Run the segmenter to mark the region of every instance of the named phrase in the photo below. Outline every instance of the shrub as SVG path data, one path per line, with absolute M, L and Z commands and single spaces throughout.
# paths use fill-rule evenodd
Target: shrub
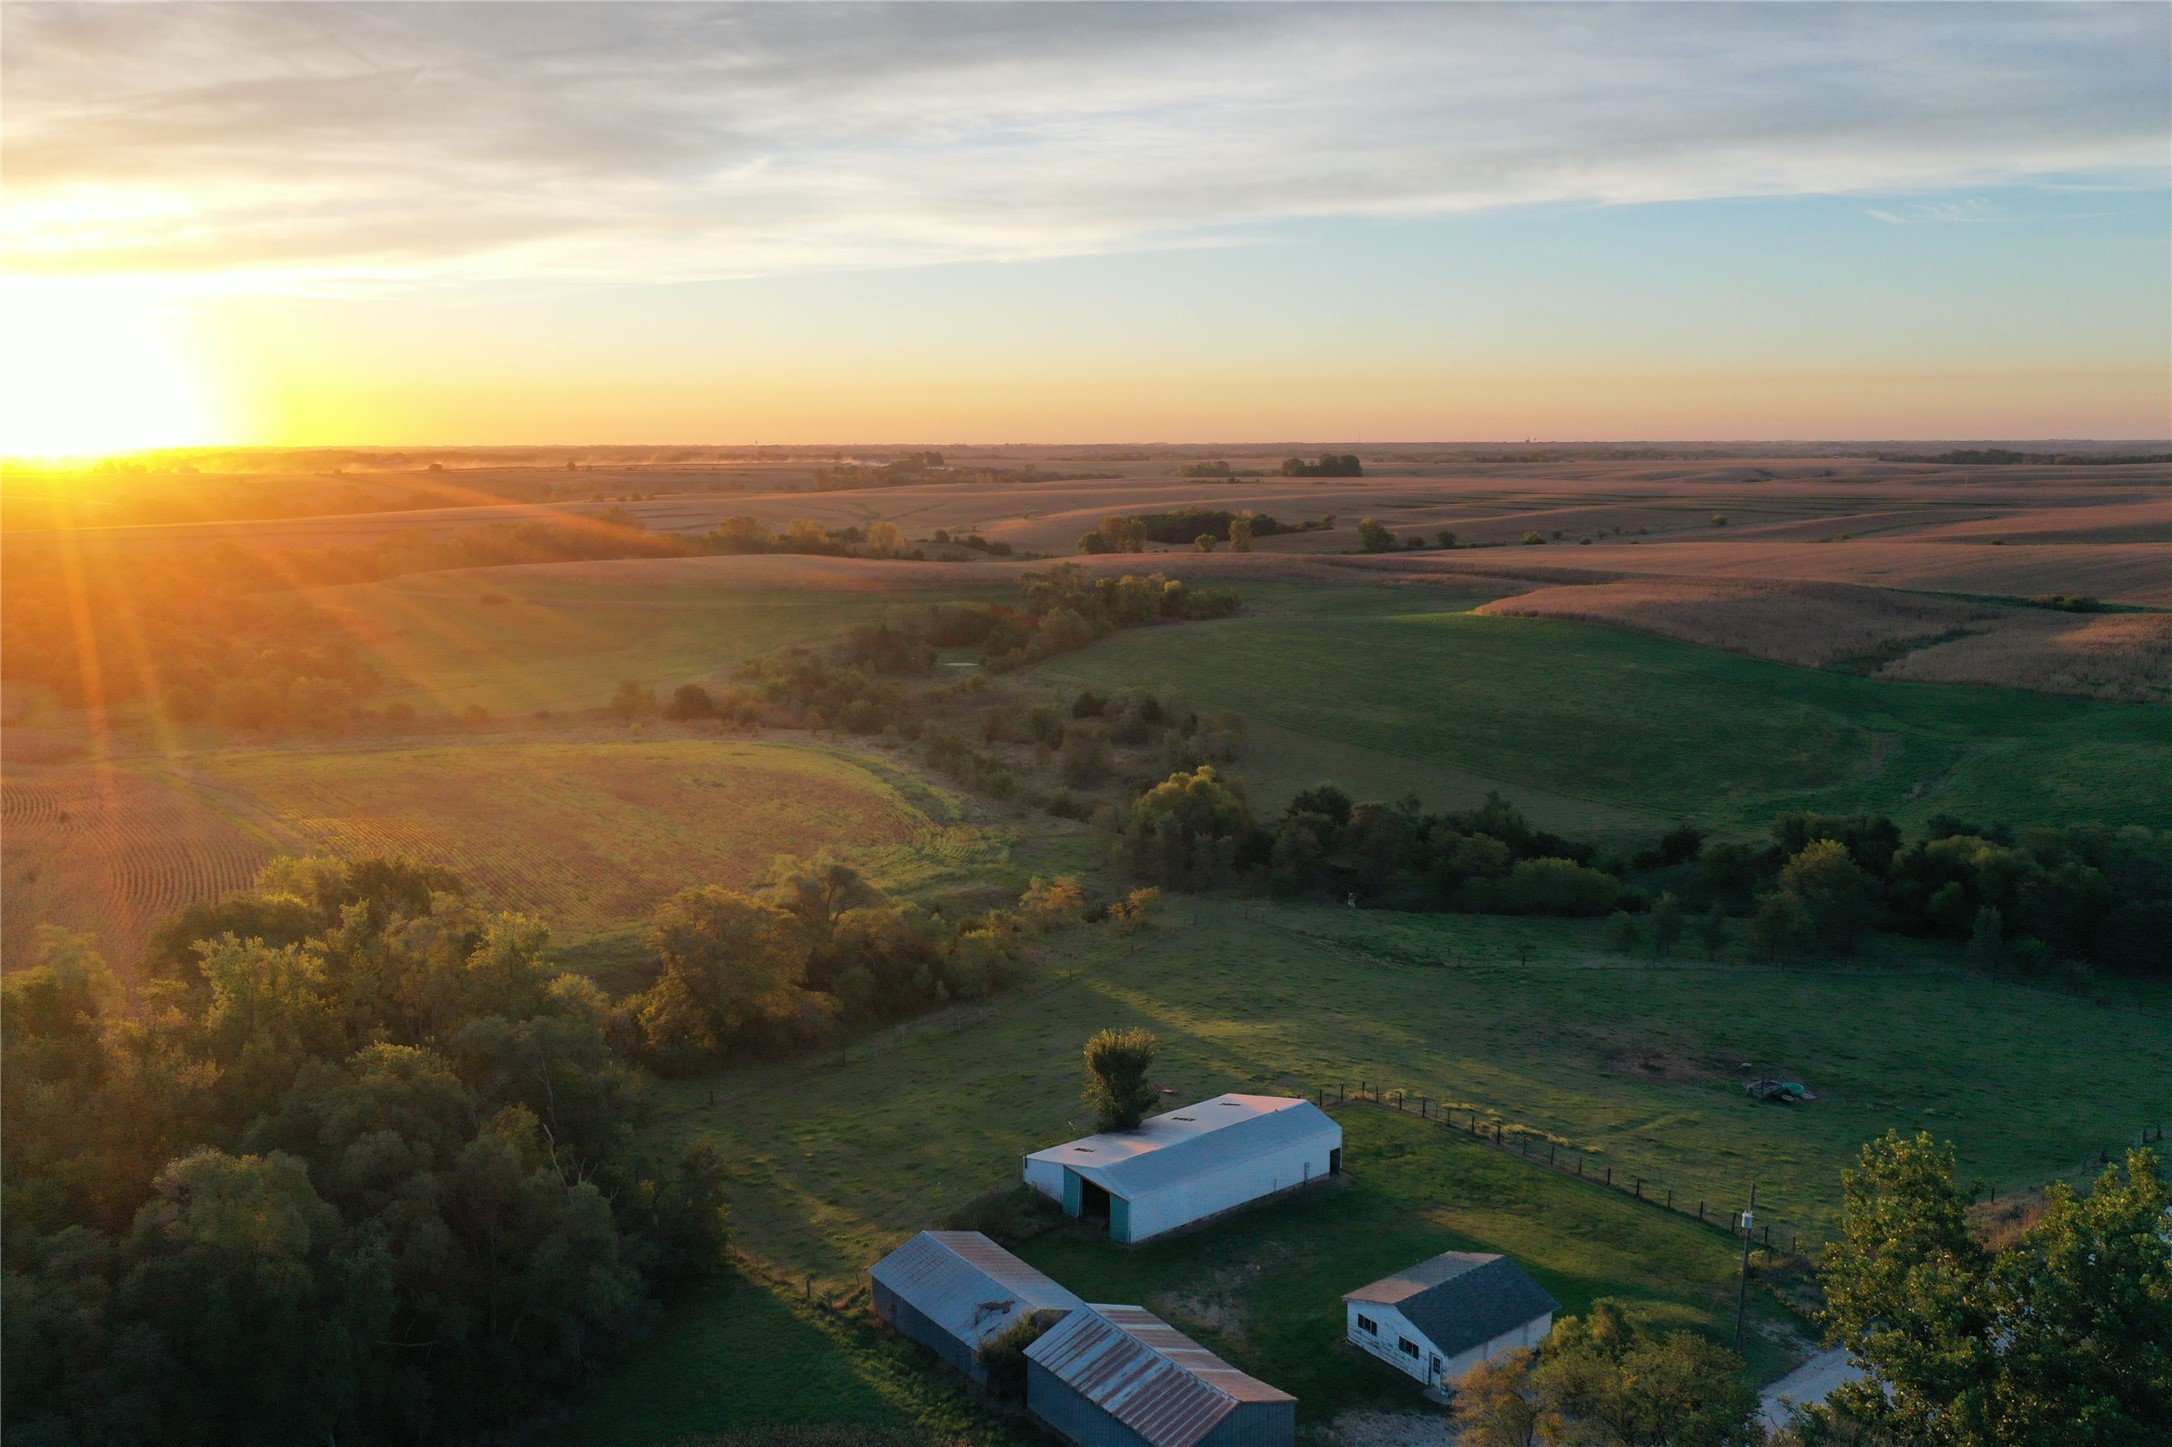
M 1125 1030 L 1105 1029 L 1092 1036 L 1083 1050 L 1087 1076 L 1084 1098 L 1095 1109 L 1096 1131 L 1122 1131 L 1136 1128 L 1158 1100 L 1158 1093 L 1145 1076 L 1158 1052 L 1158 1038 L 1141 1027 Z
M 1622 894 L 1621 882 L 1610 875 L 1563 858 L 1540 858 L 1517 862 L 1507 879 L 1496 887 L 1496 898 L 1501 912 L 1515 914 L 1537 914 L 1596 917 L 1614 910 Z

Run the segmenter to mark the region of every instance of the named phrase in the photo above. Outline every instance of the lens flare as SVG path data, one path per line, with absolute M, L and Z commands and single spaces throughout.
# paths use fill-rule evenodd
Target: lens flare
M 0 278 L 0 321 L 8 338 L 0 348 L 0 456 L 48 461 L 79 460 L 148 449 L 222 442 L 220 410 L 201 358 L 184 345 L 172 300 L 144 287 L 106 278 Z

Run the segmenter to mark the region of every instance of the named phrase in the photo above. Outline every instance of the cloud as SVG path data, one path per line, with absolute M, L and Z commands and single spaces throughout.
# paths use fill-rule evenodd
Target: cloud
M 2159 5 L 908 5 L 492 4 L 76 5 L 27 2 L 4 7 L 5 253 L 11 270 L 230 273 L 307 284 L 410 284 L 472 276 L 668 280 L 1210 244 L 1293 218 L 1430 214 L 1538 202 L 1620 203 L 1810 193 L 1908 197 L 2026 182 L 2162 186 L 2172 111 L 2172 12 Z M 1885 218 L 1928 218 L 1888 203 Z

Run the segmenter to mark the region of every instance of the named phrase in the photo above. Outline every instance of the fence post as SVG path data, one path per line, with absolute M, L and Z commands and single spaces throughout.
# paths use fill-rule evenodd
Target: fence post
M 1635 1194 L 1638 1199 L 1641 1199 L 1641 1191 L 1642 1181 L 1640 1176 L 1636 1177 Z
M 1584 1158 L 1579 1154 L 1577 1161 L 1577 1174 L 1580 1179 L 1584 1176 Z
M 1606 1169 L 1605 1183 L 1610 1187 L 1611 1185 L 1611 1165 L 1608 1165 Z
M 1698 1207 L 1698 1218 L 1701 1224 L 1706 1220 L 1706 1209 L 1705 1202 L 1700 1200 Z
M 1556 1164 L 1557 1143 L 1550 1141 L 1548 1163 L 1550 1166 Z
M 1667 1193 L 1666 1204 L 1668 1210 L 1673 1210 L 1673 1190 L 1669 1188 Z

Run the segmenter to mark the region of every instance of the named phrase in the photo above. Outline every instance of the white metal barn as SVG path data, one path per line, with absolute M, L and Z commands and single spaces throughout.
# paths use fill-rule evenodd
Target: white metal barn
M 1454 1386 L 1477 1364 L 1512 1350 L 1534 1347 L 1549 1334 L 1558 1303 L 1515 1263 L 1500 1254 L 1447 1252 L 1345 1295 L 1348 1340 L 1429 1386 Z
M 1059 1202 L 1071 1217 L 1108 1217 L 1111 1240 L 1135 1243 L 1340 1171 L 1343 1129 L 1316 1105 L 1300 1098 L 1227 1094 L 1147 1119 L 1133 1131 L 1101 1133 L 1026 1156 L 1024 1182 Z

